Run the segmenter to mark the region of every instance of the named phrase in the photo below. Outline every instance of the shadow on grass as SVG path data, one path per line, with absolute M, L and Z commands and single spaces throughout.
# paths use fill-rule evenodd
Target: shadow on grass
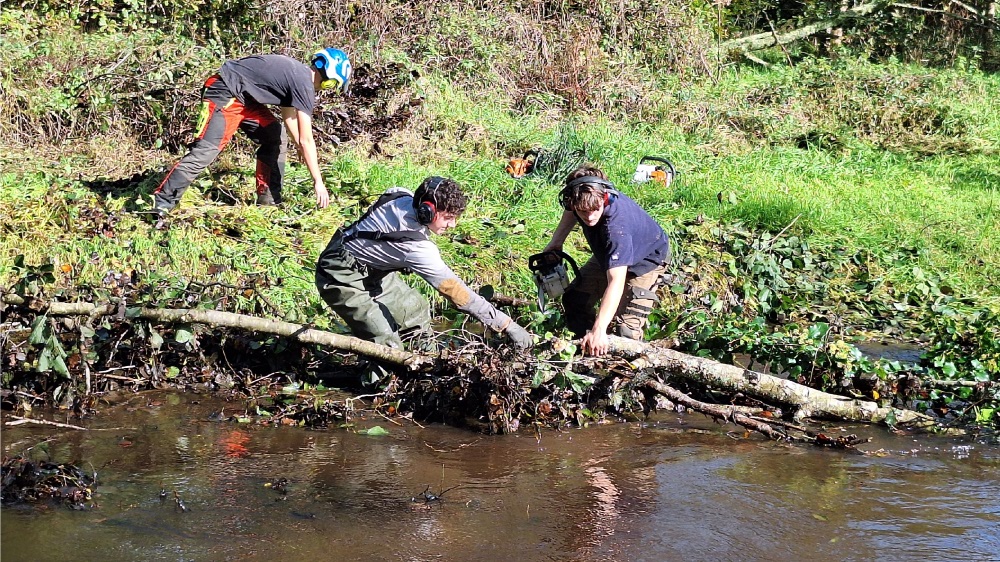
M 963 166 L 954 173 L 954 186 L 959 189 L 968 191 L 993 192 L 1000 191 L 1000 175 L 986 170 L 977 166 Z
M 126 198 L 125 209 L 130 212 L 145 212 L 151 209 L 151 197 L 167 173 L 163 168 L 142 171 L 127 177 L 119 178 L 100 177 L 81 180 L 84 186 L 102 198 Z M 209 186 L 202 186 L 198 180 L 200 191 L 205 199 L 229 205 L 238 205 L 246 203 L 239 193 L 226 186 L 233 183 L 233 175 L 243 179 L 243 172 L 227 171 L 207 172 L 201 175 L 210 178 Z

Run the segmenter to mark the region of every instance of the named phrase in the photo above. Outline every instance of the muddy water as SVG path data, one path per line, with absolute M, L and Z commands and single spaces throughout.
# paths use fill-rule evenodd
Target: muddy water
M 31 453 L 59 461 L 93 463 L 101 476 L 94 510 L 79 512 L 61 508 L 5 508 L 2 513 L 2 559 L 7 562 L 22 560 L 515 560 L 519 561 L 662 560 L 1000 560 L 1000 449 L 943 439 L 894 436 L 870 427 L 851 430 L 876 438 L 869 450 L 885 449 L 883 456 L 862 456 L 768 442 L 705 421 L 699 416 L 662 415 L 646 423 L 622 423 L 560 433 L 545 431 L 540 441 L 529 435 L 485 437 L 442 426 L 395 425 L 383 419 L 360 420 L 359 427 L 383 426 L 389 436 L 365 436 L 341 429 L 325 431 L 251 427 L 209 420 L 213 411 L 239 412 L 239 405 L 201 396 L 147 394 L 107 411 L 88 426 L 119 429 L 85 432 L 23 426 L 3 429 L 4 453 L 8 455 L 52 437 Z M 171 496 L 161 501 L 160 488 L 178 492 L 188 510 L 179 510 Z M 288 481 L 285 495 L 265 485 L 282 477 Z M 445 491 L 438 502 L 422 496 Z

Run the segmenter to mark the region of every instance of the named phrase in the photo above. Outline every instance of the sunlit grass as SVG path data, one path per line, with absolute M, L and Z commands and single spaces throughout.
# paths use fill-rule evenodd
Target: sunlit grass
M 689 83 L 667 78 L 649 106 L 626 119 L 595 114 L 569 114 L 557 104 L 515 107 L 504 85 L 485 81 L 466 84 L 436 71 L 421 76 L 416 86 L 425 102 L 408 127 L 380 143 L 387 154 L 371 158 L 365 139 L 323 151 L 321 162 L 332 200 L 329 209 L 316 209 L 309 175 L 301 163 L 290 163 L 282 208 L 259 208 L 253 205 L 253 160 L 246 146 L 234 146 L 213 169 L 229 168 L 223 180 L 204 173 L 188 193 L 167 230 L 156 230 L 130 211 L 134 199 L 148 199 L 149 193 L 99 195 L 82 184 L 99 170 L 118 170 L 124 159 L 111 160 L 96 138 L 85 152 L 8 155 L 0 184 L 1 217 L 4 235 L 0 243 L 0 286 L 13 284 L 12 258 L 23 253 L 26 263 L 70 265 L 60 283 L 100 288 L 109 272 L 138 271 L 144 278 L 246 286 L 250 283 L 283 313 L 309 317 L 326 315 L 311 280 L 316 257 L 339 226 L 357 218 L 382 191 L 395 185 L 415 189 L 426 175 L 447 175 L 459 181 L 470 194 L 470 205 L 453 234 L 436 238 L 448 263 L 473 285 L 494 284 L 500 293 L 528 298 L 534 293 L 525 259 L 546 245 L 561 213 L 557 203 L 558 184 L 534 175 L 515 181 L 502 170 L 507 160 L 532 147 L 553 148 L 569 124 L 589 155 L 623 192 L 633 197 L 666 227 L 702 218 L 805 237 L 816 250 L 844 248 L 874 256 L 898 285 L 910 284 L 913 266 L 938 273 L 959 289 L 996 296 L 1000 278 L 1000 168 L 996 143 L 1000 130 L 1000 78 L 941 71 L 940 81 L 962 83 L 954 99 L 936 101 L 959 106 L 968 118 L 966 152 L 941 149 L 929 157 L 917 151 L 886 150 L 852 138 L 830 148 L 800 147 L 793 140 L 795 123 L 817 109 L 790 95 L 789 107 L 763 105 L 749 100 L 746 93 L 776 83 L 795 89 L 792 70 L 739 70 L 720 74 L 718 83 Z M 665 156 L 673 161 L 681 174 L 669 188 L 630 182 L 636 164 L 643 155 Z M 236 200 L 217 203 L 202 195 L 207 187 L 228 189 Z M 589 253 L 578 232 L 567 241 L 567 250 L 583 260 Z M 762 131 L 737 131 L 730 122 L 748 123 L 747 115 L 761 122 Z M 142 154 L 147 167 L 170 165 L 178 156 L 159 153 L 163 162 L 150 162 L 149 152 Z M 95 208 L 111 216 L 111 230 L 100 228 L 103 219 L 85 216 Z M 863 67 L 858 73 L 878 76 L 880 69 Z M 421 281 L 413 284 L 431 293 Z

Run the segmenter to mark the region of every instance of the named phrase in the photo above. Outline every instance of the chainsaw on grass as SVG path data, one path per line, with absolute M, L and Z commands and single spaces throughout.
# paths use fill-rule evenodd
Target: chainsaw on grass
M 633 178 L 634 183 L 643 183 L 649 181 L 655 181 L 659 183 L 664 187 L 669 187 L 673 180 L 678 175 L 674 166 L 667 158 L 655 156 L 643 156 L 640 160 Z
M 529 256 L 529 268 L 533 274 L 533 278 L 538 290 L 538 303 L 540 311 L 544 311 L 546 298 L 555 299 L 563 295 L 570 283 L 566 263 L 570 265 L 574 273 L 574 278 L 579 275 L 579 268 L 571 256 L 561 251 L 548 251 Z
M 539 149 L 531 149 L 524 153 L 523 157 L 517 158 L 512 158 L 505 168 L 506 172 L 514 179 L 519 179 L 532 172 L 534 168 L 535 162 L 539 154 Z

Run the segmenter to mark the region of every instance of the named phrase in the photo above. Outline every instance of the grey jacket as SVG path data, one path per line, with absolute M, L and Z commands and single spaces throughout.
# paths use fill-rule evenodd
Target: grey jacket
M 362 238 L 351 238 L 345 243 L 345 247 L 359 263 L 370 269 L 392 271 L 407 269 L 423 278 L 441 294 L 447 298 L 460 310 L 471 315 L 493 330 L 502 331 L 511 323 L 511 318 L 496 308 L 468 287 L 445 263 L 436 244 L 428 238 L 430 230 L 418 222 L 413 205 L 412 192 L 400 187 L 388 189 L 386 193 L 404 192 L 410 197 L 400 197 L 373 209 L 366 217 L 343 231 L 344 236 L 349 238 L 356 231 L 378 232 L 387 233 L 405 231 L 418 232 L 424 235 L 422 240 L 406 241 L 373 240 Z

